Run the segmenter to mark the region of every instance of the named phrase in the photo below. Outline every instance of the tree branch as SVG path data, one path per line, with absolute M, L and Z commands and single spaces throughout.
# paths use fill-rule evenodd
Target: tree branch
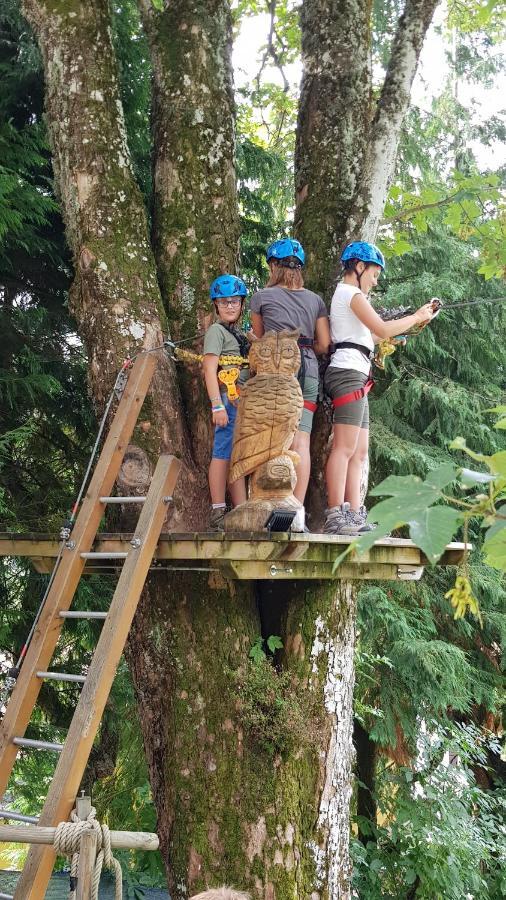
M 404 11 L 398 21 L 396 34 L 394 38 L 390 60 L 372 126 L 373 139 L 369 146 L 354 214 L 350 218 L 350 234 L 359 231 L 362 239 L 374 241 L 383 212 L 389 182 L 393 175 L 401 129 L 410 101 L 411 88 L 425 36 L 439 0 L 406 0 Z

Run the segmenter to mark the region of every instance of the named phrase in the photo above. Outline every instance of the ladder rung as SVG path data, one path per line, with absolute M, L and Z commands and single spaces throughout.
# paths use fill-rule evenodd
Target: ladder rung
M 47 680 L 51 680 L 67 682 L 84 683 L 86 679 L 86 676 L 82 675 L 62 673 L 46 671 L 37 671 L 37 677 Z
M 0 819 L 9 819 L 15 821 L 19 821 L 31 824 L 38 824 L 40 818 L 32 816 L 28 816 L 24 814 L 18 812 L 0 808 Z
M 59 614 L 61 618 L 76 619 L 105 619 L 107 616 L 107 612 L 89 611 L 63 611 Z
M 139 503 L 144 503 L 146 500 L 146 496 L 116 496 L 112 497 L 102 496 L 99 499 L 101 503 L 114 504 Z
M 127 556 L 127 552 L 81 552 L 80 557 L 84 559 L 126 559 Z
M 15 745 L 29 749 L 36 749 L 49 750 L 59 752 L 63 749 L 63 744 L 42 741 L 38 740 L 16 737 L 12 740 Z

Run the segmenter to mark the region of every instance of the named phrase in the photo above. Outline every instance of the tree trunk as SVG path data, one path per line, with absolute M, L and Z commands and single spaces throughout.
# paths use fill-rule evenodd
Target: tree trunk
M 172 333 L 178 338 L 187 338 L 202 333 L 211 320 L 212 307 L 209 300 L 209 285 L 214 278 L 225 272 L 237 273 L 239 261 L 239 219 L 235 167 L 235 112 L 231 58 L 232 29 L 229 0 L 199 0 L 191 5 L 182 0 L 164 4 L 163 11 L 156 10 L 151 0 L 140 0 L 141 13 L 150 44 L 153 67 L 154 204 L 153 215 L 153 242 L 162 294 Z M 210 421 L 208 400 L 199 367 L 181 367 L 180 383 L 193 441 L 193 454 L 198 465 L 206 469 L 209 463 Z
M 89 375 L 92 394 L 98 410 L 104 405 L 122 361 L 138 348 L 150 349 L 162 344 L 165 321 L 142 197 L 133 175 L 119 94 L 115 59 L 110 37 L 107 0 L 91 0 L 85 6 L 77 0 L 60 3 L 50 0 L 26 0 L 23 8 L 34 29 L 42 51 L 46 84 L 46 112 L 53 152 L 54 169 L 66 227 L 67 239 L 74 258 L 75 276 L 71 291 L 71 308 L 88 351 L 90 363 Z M 131 455 L 131 465 L 138 470 L 140 482 L 150 475 L 150 464 L 161 450 L 175 453 L 186 463 L 178 484 L 178 496 L 191 491 L 195 478 L 173 364 L 164 353 L 159 353 L 157 373 L 143 413 L 143 427 L 136 430 L 137 453 Z M 181 499 L 177 499 L 175 521 L 186 515 Z
M 305 0 L 301 13 L 303 69 L 295 154 L 295 181 L 296 197 L 295 230 L 305 248 L 307 261 L 306 272 L 311 288 L 329 300 L 337 277 L 340 252 L 348 235 L 348 221 L 360 183 L 369 127 L 371 98 L 370 47 L 370 0 Z
M 158 818 L 163 857 L 171 861 L 168 870 L 172 897 L 176 900 L 212 884 L 228 882 L 251 891 L 254 898 L 273 900 L 344 900 L 349 897 L 348 834 L 352 752 L 351 698 L 353 691 L 354 609 L 350 584 L 325 585 L 316 596 L 302 584 L 259 583 L 257 587 L 226 581 L 212 572 L 209 577 L 193 575 L 186 578 L 178 604 L 167 605 L 166 598 L 171 589 L 161 574 L 151 588 L 136 619 L 129 646 L 129 657 L 140 702 L 141 716 Z M 242 682 L 247 676 L 247 652 L 262 628 L 263 635 L 281 634 L 285 646 L 277 666 L 290 673 L 293 692 L 304 709 L 322 709 L 318 719 L 306 718 L 310 741 L 286 731 L 294 746 L 280 750 L 276 744 L 286 736 L 273 725 L 271 749 L 252 734 L 234 675 Z M 141 657 L 137 647 L 150 648 Z

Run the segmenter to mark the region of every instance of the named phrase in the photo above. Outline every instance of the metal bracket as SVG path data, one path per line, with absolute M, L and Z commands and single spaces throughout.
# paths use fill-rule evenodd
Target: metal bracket
M 114 392 L 117 400 L 120 400 L 123 393 L 128 380 L 128 369 L 122 369 L 118 375 L 114 388 Z
M 274 564 L 270 566 L 270 573 L 273 578 L 278 574 L 293 574 L 293 567 L 279 567 Z

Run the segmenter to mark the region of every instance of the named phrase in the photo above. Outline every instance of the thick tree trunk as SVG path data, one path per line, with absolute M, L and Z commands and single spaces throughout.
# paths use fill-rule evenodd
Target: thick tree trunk
M 208 577 L 193 575 L 188 577 L 176 604 L 167 605 L 166 598 L 172 587 L 163 580 L 150 585 L 150 597 L 137 616 L 129 647 L 129 657 L 138 693 L 164 858 L 171 860 L 168 869 L 173 900 L 181 900 L 204 886 L 228 882 L 249 890 L 257 900 L 344 900 L 350 896 L 348 850 L 352 744 L 351 698 L 353 691 L 354 608 L 350 584 L 326 585 L 317 595 L 302 585 L 261 583 L 255 586 L 227 582 L 213 572 Z M 290 673 L 293 689 L 303 708 L 323 710 L 316 723 L 309 714 L 304 727 L 313 731 L 310 741 L 295 734 L 293 748 L 279 753 L 275 747 L 281 736 L 272 728 L 272 751 L 250 733 L 236 679 L 242 683 L 247 676 L 247 652 L 262 627 L 264 635 L 280 633 L 285 645 L 279 665 Z M 268 700 L 258 696 L 259 709 Z M 141 657 L 137 647 L 147 648 Z
M 91 0 L 85 6 L 77 0 L 58 3 L 53 0 L 27 0 L 23 8 L 36 33 L 43 56 L 46 84 L 46 111 L 53 152 L 54 167 L 68 239 L 75 263 L 75 278 L 71 292 L 71 306 L 89 354 L 91 392 L 98 408 L 102 408 L 123 359 L 140 347 L 149 349 L 162 344 L 165 322 L 142 197 L 133 175 L 119 95 L 115 59 L 110 37 L 107 0 Z M 144 426 L 136 432 L 139 453 L 132 455 L 132 466 L 137 458 L 140 479 L 145 471 L 149 477 L 150 463 L 162 448 L 179 456 L 187 463 L 179 482 L 179 494 L 193 490 L 194 478 L 188 439 L 173 365 L 165 354 L 159 352 L 157 373 L 144 412 Z M 178 500 L 176 520 L 183 514 L 182 503 Z
M 163 11 L 156 10 L 151 0 L 140 0 L 140 7 L 151 50 L 153 69 L 154 202 L 153 217 L 153 241 L 163 299 L 172 332 L 178 339 L 200 334 L 210 322 L 212 309 L 208 292 L 210 282 L 219 274 L 238 271 L 239 241 L 239 220 L 235 168 L 235 133 L 233 83 L 231 59 L 231 12 L 228 0 L 201 0 L 191 5 L 183 0 L 165 3 Z M 210 424 L 208 401 L 199 367 L 185 365 L 180 372 L 180 383 L 193 442 L 193 453 L 198 466 L 206 468 L 209 462 Z
M 303 71 L 296 143 L 295 166 L 296 207 L 295 216 L 295 229 L 306 250 L 307 262 L 306 272 L 312 289 L 329 300 L 338 269 L 340 251 L 348 233 L 348 220 L 360 183 L 370 118 L 371 75 L 370 70 L 370 0 L 305 0 L 301 9 Z
M 404 13 L 399 20 L 388 69 L 375 116 L 371 116 L 370 29 L 371 4 L 360 0 L 304 0 L 301 17 L 303 60 L 304 64 L 295 161 L 296 209 L 296 230 L 306 249 L 308 286 L 330 299 L 335 286 L 340 250 L 349 239 L 375 240 L 386 197 L 388 184 L 393 175 L 400 132 L 409 103 L 409 95 L 424 37 L 436 5 L 436 0 L 407 0 Z M 312 438 L 312 473 L 307 502 L 312 529 L 321 527 L 325 502 L 324 471 L 330 427 L 330 408 L 322 403 L 316 418 Z M 345 815 L 334 824 L 338 847 L 328 881 L 330 897 L 340 897 L 339 872 L 345 883 L 349 869 L 348 848 L 349 819 Z M 335 807 L 348 812 L 351 787 L 351 723 L 348 744 L 344 744 L 345 775 L 335 783 Z M 343 684 L 343 721 L 352 722 L 352 691 L 346 691 Z M 320 589 L 312 588 L 307 593 L 316 612 L 324 599 Z M 368 466 L 363 473 L 363 496 L 367 488 Z M 353 660 L 346 675 L 353 685 Z M 338 628 L 334 633 L 338 642 L 344 633 Z M 334 760 L 329 752 L 327 764 L 330 771 Z

